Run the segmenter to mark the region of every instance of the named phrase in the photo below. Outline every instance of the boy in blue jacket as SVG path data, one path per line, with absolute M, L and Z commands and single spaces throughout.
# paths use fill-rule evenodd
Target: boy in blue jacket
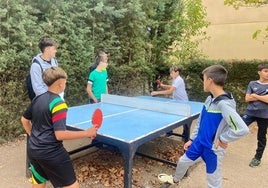
M 224 91 L 223 87 L 227 77 L 227 71 L 222 65 L 212 65 L 203 70 L 203 83 L 204 91 L 210 93 L 205 102 L 201 113 L 188 142 L 185 143 L 184 148 L 186 151 L 179 159 L 174 176 L 163 174 L 158 175 L 158 180 L 171 184 L 178 183 L 180 179 L 184 176 L 190 166 L 191 166 L 201 159 L 206 163 L 207 183 L 209 188 L 222 188 L 222 176 L 221 171 L 222 161 L 225 154 L 228 143 L 236 140 L 248 134 L 249 133 L 249 129 L 240 116 L 236 111 L 236 105 L 235 101 L 230 93 Z

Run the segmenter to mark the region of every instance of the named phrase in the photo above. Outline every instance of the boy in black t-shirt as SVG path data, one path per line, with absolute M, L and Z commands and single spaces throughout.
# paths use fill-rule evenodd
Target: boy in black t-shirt
M 249 125 L 256 120 L 258 128 L 257 138 L 258 142 L 257 143 L 257 147 L 255 155 L 249 164 L 250 167 L 256 167 L 260 165 L 264 150 L 266 146 L 266 142 L 267 138 L 266 138 L 268 122 L 268 64 L 260 64 L 258 67 L 259 80 L 255 80 L 250 82 L 248 85 L 246 93 L 245 100 L 248 104 L 245 114 L 243 117 L 243 119 L 247 125 Z
M 67 140 L 90 137 L 94 139 L 97 133 L 97 129 L 93 126 L 86 130 L 82 131 L 70 131 L 66 129 L 66 125 L 67 105 L 59 94 L 65 91 L 67 75 L 64 70 L 58 67 L 51 67 L 43 72 L 42 77 L 48 87 L 48 91 L 34 98 L 32 102 L 26 110 L 21 118 L 21 121 L 25 130 L 29 136 L 29 139 L 27 147 L 27 154 L 30 160 L 30 164 L 32 175 L 33 188 L 45 188 L 46 181 L 50 180 L 54 187 L 67 187 L 77 188 L 79 187 L 70 157 L 63 145 L 62 141 Z

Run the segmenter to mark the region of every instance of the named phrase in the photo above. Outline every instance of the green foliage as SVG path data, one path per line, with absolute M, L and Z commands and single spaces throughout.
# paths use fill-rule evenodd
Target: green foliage
M 38 43 L 43 36 L 49 36 L 55 39 L 59 45 L 57 56 L 60 66 L 68 72 L 68 82 L 65 99 L 70 106 L 87 103 L 88 99 L 86 87 L 89 68 L 95 58 L 96 51 L 100 49 L 108 50 L 110 54 L 108 71 L 110 75 L 110 92 L 116 94 L 133 95 L 148 94 L 152 82 L 156 76 L 166 73 L 170 64 L 169 59 L 171 54 L 178 58 L 178 61 L 185 62 L 200 55 L 197 51 L 198 42 L 194 42 L 190 39 L 199 35 L 202 27 L 206 25 L 204 18 L 205 13 L 200 5 L 201 1 L 187 0 L 189 4 L 183 5 L 182 0 L 143 0 L 139 1 L 131 0 L 114 1 L 104 0 L 91 0 L 87 1 L 81 0 L 14 0 L 10 1 L 0 1 L 0 83 L 1 87 L 0 96 L 1 115 L 0 126 L 0 140 L 15 137 L 24 132 L 20 122 L 21 114 L 29 103 L 26 90 L 25 79 L 28 74 L 31 60 L 39 52 Z M 171 47 L 177 42 L 176 48 Z
M 259 29 L 254 32 L 252 36 L 253 39 L 261 41 L 264 45 L 265 42 L 268 42 L 268 26 L 263 30 Z
M 150 74 L 150 70 L 149 69 L 147 73 L 143 68 L 139 67 L 138 67 L 134 69 L 131 67 L 127 65 L 123 65 L 119 67 L 110 66 L 109 70 L 110 76 L 111 78 L 109 82 L 109 92 L 113 94 L 129 96 L 148 95 L 149 93 L 149 87 L 148 74 Z
M 25 90 L 23 81 L 26 76 L 25 71 L 29 69 L 29 56 L 32 56 L 31 50 L 34 39 L 32 38 L 39 30 L 35 28 L 36 24 L 35 19 L 31 14 L 32 12 L 32 8 L 26 4 L 23 4 L 23 1 L 0 1 L 0 8 L 1 12 L 0 21 L 0 49 L 1 53 L 0 60 L 0 83 L 1 87 L 0 94 L 0 114 L 1 118 L 0 125 L 0 139 L 5 139 L 11 137 L 15 137 L 22 133 L 22 128 L 19 122 L 21 117 L 17 114 L 22 114 L 22 112 L 25 108 L 27 102 L 25 102 Z M 31 36 L 26 33 L 31 32 Z
M 224 0 L 224 4 L 226 5 L 230 5 L 237 9 L 242 6 L 259 6 L 263 5 L 268 4 L 268 0 Z
M 257 39 L 258 36 L 261 32 L 261 30 L 258 30 L 254 32 L 252 36 L 253 39 Z
M 206 20 L 206 13 L 201 0 L 186 0 L 184 4 L 180 3 L 180 8 L 182 8 L 182 13 L 177 13 L 174 15 L 175 19 L 175 23 L 182 23 L 176 26 L 181 29 L 181 35 L 178 35 L 176 40 L 173 41 L 173 51 L 169 53 L 176 58 L 170 63 L 177 64 L 173 62 L 182 63 L 186 63 L 195 59 L 205 58 L 204 56 L 198 47 L 201 42 L 208 39 L 204 30 L 209 24 Z
M 190 100 L 196 101 L 200 101 L 200 102 L 204 101 L 208 94 L 203 91 L 203 83 L 200 78 L 202 75 L 202 71 L 207 67 L 214 64 L 220 64 L 224 66 L 228 71 L 228 78 L 225 85 L 225 90 L 231 92 L 236 100 L 237 106 L 237 110 L 242 114 L 246 108 L 246 104 L 244 99 L 247 86 L 250 81 L 259 79 L 257 72 L 257 66 L 261 63 L 268 63 L 268 61 L 262 61 L 258 60 L 250 61 L 241 60 L 225 61 L 221 60 L 215 61 L 203 59 L 200 60 L 192 61 L 189 63 L 183 65 L 183 75 L 185 79 L 188 94 Z

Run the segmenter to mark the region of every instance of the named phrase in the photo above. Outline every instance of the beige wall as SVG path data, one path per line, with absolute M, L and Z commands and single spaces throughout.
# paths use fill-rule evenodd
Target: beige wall
M 244 7 L 240 7 L 237 11 L 232 7 L 223 5 L 224 0 L 203 0 L 203 3 L 207 10 L 207 19 L 211 24 L 207 29 L 207 35 L 211 38 L 207 41 L 204 41 L 200 46 L 204 53 L 211 59 L 268 59 L 268 41 L 263 43 L 262 41 L 252 39 L 252 35 L 256 30 L 261 29 L 265 29 L 268 25 L 268 6 L 258 7 L 260 8 Z

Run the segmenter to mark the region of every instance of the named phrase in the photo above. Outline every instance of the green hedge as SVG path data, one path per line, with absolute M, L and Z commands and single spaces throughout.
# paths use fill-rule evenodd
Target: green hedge
M 203 84 L 200 78 L 202 71 L 207 67 L 214 64 L 220 64 L 224 66 L 228 71 L 228 78 L 224 88 L 226 91 L 230 91 L 233 95 L 237 103 L 237 110 L 242 114 L 246 108 L 246 104 L 244 100 L 245 94 L 247 87 L 248 83 L 252 80 L 258 80 L 257 67 L 260 63 L 268 63 L 268 61 L 253 60 L 251 61 L 238 61 L 240 60 L 229 61 L 217 60 L 219 61 L 205 60 L 199 60 L 195 61 L 183 65 L 184 69 L 183 74 L 185 78 L 186 85 L 188 92 L 190 100 L 199 101 L 204 101 L 208 94 L 203 92 Z
M 205 12 L 201 0 L 191 0 L 184 4 L 182 0 L 176 0 L 108 1 L 104 0 L 94 1 L 85 1 L 67 0 L 63 1 L 39 0 L 34 1 L 22 0 L 15 0 L 11 1 L 0 1 L 0 84 L 1 88 L 0 93 L 0 139 L 11 139 L 24 132 L 20 122 L 21 114 L 29 103 L 25 85 L 25 78 L 29 71 L 30 61 L 39 51 L 37 44 L 41 37 L 50 36 L 60 45 L 56 56 L 60 66 L 68 73 L 68 80 L 65 99 L 70 106 L 87 103 L 88 99 L 86 89 L 88 70 L 94 59 L 96 52 L 100 49 L 104 49 L 110 52 L 109 62 L 110 86 L 110 93 L 135 96 L 142 94 L 149 94 L 150 84 L 156 75 L 164 69 L 171 55 L 180 61 L 194 57 L 199 57 L 198 42 L 190 39 L 197 37 L 199 41 L 207 38 L 202 31 L 208 24 L 205 20 Z M 176 41 L 179 50 L 172 51 L 168 48 Z
M 196 60 L 182 65 L 183 71 L 182 75 L 185 81 L 189 97 L 190 100 L 203 102 L 208 94 L 203 91 L 203 84 L 200 78 L 202 71 L 208 66 L 215 64 L 220 64 L 227 68 L 228 72 L 229 72 L 227 82 L 225 86 L 225 90 L 232 92 L 237 103 L 237 109 L 241 114 L 245 111 L 246 104 L 244 101 L 245 92 L 249 81 L 258 79 L 257 68 L 258 64 L 263 63 L 268 63 L 267 61 L 261 61 L 257 60 L 251 61 L 226 61 Z M 20 122 L 20 118 L 27 105 L 30 103 L 27 94 L 25 82 L 25 72 L 19 68 L 15 69 L 13 68 L 5 72 L 5 77 L 2 77 L 0 95 L 0 117 L 1 115 L 0 124 L 0 142 L 4 140 L 8 140 L 18 136 L 24 132 Z M 118 67 L 110 64 L 108 71 L 110 76 L 109 87 L 109 92 L 112 94 L 128 96 L 150 95 L 152 89 L 151 85 L 155 78 L 154 71 L 144 67 L 133 67 L 125 65 Z M 87 69 L 82 71 L 78 68 L 68 72 L 68 67 L 63 67 L 67 70 L 68 76 L 68 82 L 65 99 L 70 106 L 83 104 L 87 104 L 88 98 L 85 89 L 86 85 Z M 167 74 L 161 76 L 167 79 L 169 74 L 167 71 Z M 70 93 L 77 93 L 74 95 L 70 95 Z

